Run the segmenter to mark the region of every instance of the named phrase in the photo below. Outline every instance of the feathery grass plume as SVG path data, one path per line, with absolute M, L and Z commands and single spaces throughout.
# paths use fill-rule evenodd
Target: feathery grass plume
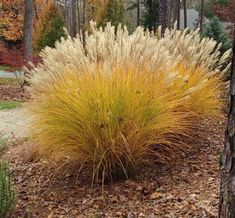
M 226 52 L 221 56 L 220 50 L 222 43 L 217 46 L 217 42 L 214 40 L 209 38 L 205 38 L 201 39 L 201 37 L 199 33 L 199 29 L 193 30 L 185 29 L 184 31 L 178 30 L 175 27 L 172 31 L 166 30 L 164 37 L 160 39 L 163 40 L 165 45 L 170 51 L 174 56 L 178 57 L 178 60 L 180 63 L 183 62 L 189 67 L 203 68 L 212 73 L 219 72 L 223 65 L 227 61 L 231 54 L 231 49 Z
M 178 75 L 176 79 L 173 81 L 171 86 L 169 92 L 174 92 L 172 91 L 178 92 L 182 94 L 181 98 L 184 103 L 182 104 L 185 110 L 190 112 L 196 120 L 210 116 L 219 118 L 221 114 L 221 109 L 224 105 L 224 101 L 221 97 L 221 93 L 223 92 L 225 86 L 222 81 L 221 75 L 215 74 L 208 74 L 208 72 L 200 68 L 190 68 L 183 64 L 179 64 L 177 68 Z
M 33 115 L 32 128 L 32 137 L 39 143 L 39 154 L 56 161 L 66 159 L 68 162 L 82 166 L 76 170 L 86 170 L 92 174 L 92 182 L 97 181 L 131 175 L 139 166 L 152 157 L 162 161 L 170 158 L 187 147 L 183 142 L 182 137 L 188 136 L 197 121 L 204 117 L 219 116 L 222 103 L 220 96 L 222 84 L 218 70 L 226 60 L 225 56 L 220 58 L 214 40 L 205 39 L 201 40 L 196 31 L 183 32 L 174 29 L 171 31 L 167 30 L 164 37 L 154 35 L 139 26 L 133 34 L 128 33 L 127 28 L 119 26 L 116 32 L 114 27 L 109 24 L 103 29 L 97 29 L 95 24 L 91 22 L 91 33 L 86 35 L 85 49 L 79 37 L 75 38 L 69 38 L 56 44 L 56 48 L 46 48 L 41 54 L 44 63 L 32 70 L 31 84 L 30 91 L 33 99 L 29 106 L 29 112 Z

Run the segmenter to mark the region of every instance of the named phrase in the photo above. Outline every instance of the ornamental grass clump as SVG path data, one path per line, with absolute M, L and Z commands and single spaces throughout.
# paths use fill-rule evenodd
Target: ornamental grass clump
M 201 118 L 210 117 L 219 117 L 223 102 L 220 96 L 223 86 L 221 78 L 220 67 L 228 57 L 229 51 L 221 57 L 213 40 L 199 38 L 197 31 L 183 32 L 176 30 L 166 31 L 165 36 L 155 35 L 139 27 L 133 34 L 129 34 L 126 28 L 119 26 L 117 30 L 109 24 L 103 29 L 97 29 L 93 22 L 90 33 L 86 35 L 84 44 L 79 36 L 73 39 L 69 37 L 56 44 L 56 48 L 47 48 L 41 53 L 43 63 L 31 71 L 31 84 L 30 91 L 33 99 L 29 104 L 29 111 L 33 116 L 31 127 L 33 139 L 38 143 L 38 154 L 63 165 L 65 160 L 71 167 L 79 172 L 83 171 L 90 175 L 93 183 L 123 177 L 128 177 L 142 165 L 150 160 L 166 161 L 184 151 L 188 146 L 183 139 L 190 136 L 192 131 L 195 131 L 196 124 Z

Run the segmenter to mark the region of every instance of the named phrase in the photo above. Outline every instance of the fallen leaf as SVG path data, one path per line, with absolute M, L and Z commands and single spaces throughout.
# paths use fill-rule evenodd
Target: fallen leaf
M 110 201 L 113 203 L 117 203 L 118 201 L 118 197 L 116 196 L 112 196 L 114 197 L 111 197 Z
M 135 189 L 138 191 L 142 191 L 143 189 L 143 187 L 141 186 L 139 186 Z
M 153 200 L 159 199 L 163 197 L 163 194 L 160 192 L 155 192 L 151 194 L 150 199 Z

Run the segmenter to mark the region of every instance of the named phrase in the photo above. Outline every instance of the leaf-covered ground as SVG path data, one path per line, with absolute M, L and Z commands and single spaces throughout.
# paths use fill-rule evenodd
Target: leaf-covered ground
M 126 217 L 130 218 L 139 217 L 180 217 L 184 218 L 191 217 L 216 217 L 218 208 L 219 196 L 219 185 L 220 181 L 219 164 L 224 138 L 224 121 L 215 121 L 207 120 L 200 125 L 201 131 L 194 136 L 194 145 L 190 151 L 178 160 L 171 160 L 169 164 L 165 165 L 157 164 L 143 167 L 135 179 L 126 181 L 120 181 L 112 185 L 105 185 L 103 189 L 99 186 L 91 188 L 89 182 L 85 183 L 85 178 L 75 178 L 71 173 L 63 173 L 55 167 L 46 165 L 46 161 L 31 161 L 27 158 L 30 148 L 27 142 L 15 143 L 5 155 L 9 157 L 13 174 L 13 179 L 16 185 L 18 194 L 17 205 L 14 213 L 14 217 L 63 218 L 102 217 Z M 56 170 L 60 173 L 55 176 L 53 172 Z
M 22 89 L 19 85 L 12 84 L 0 84 L 0 101 L 25 101 L 29 99 L 29 94 Z M 10 82 L 8 81 L 4 80 L 3 82 L 5 83 Z M 0 82 L 1 83 L 1 79 Z

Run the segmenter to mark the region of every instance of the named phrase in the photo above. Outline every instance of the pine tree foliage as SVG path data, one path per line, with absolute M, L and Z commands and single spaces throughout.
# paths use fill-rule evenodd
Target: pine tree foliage
M 41 15 L 41 18 L 37 24 L 36 27 L 34 35 L 34 48 L 36 52 L 40 52 L 45 46 L 53 47 L 56 41 L 61 39 L 61 37 L 65 37 L 66 36 L 63 27 L 64 29 L 64 23 L 62 15 L 58 7 L 52 3 L 47 5 L 44 11 Z
M 221 51 L 224 52 L 229 49 L 230 49 L 232 45 L 231 42 L 230 38 L 229 38 L 227 33 L 226 33 L 222 23 L 221 22 L 217 16 L 213 17 L 209 23 L 207 24 L 203 33 L 203 36 L 207 37 L 212 38 L 219 44 L 220 43 L 222 43 Z
M 142 9 L 141 20 L 141 25 L 150 30 L 150 31 L 155 30 L 156 30 L 158 24 L 159 16 L 158 9 L 159 11 L 159 4 L 157 0 L 140 0 L 139 2 L 140 6 L 138 6 L 137 1 L 131 2 L 130 7 L 129 5 L 128 10 L 133 10 L 139 7 Z
M 141 3 L 144 5 L 145 9 L 145 11 L 142 18 L 142 22 L 143 26 L 149 29 L 150 31 L 155 30 L 156 30 L 158 18 L 159 18 L 158 10 L 159 6 L 158 1 L 154 0 L 145 0 Z
M 107 22 L 111 22 L 113 24 L 111 25 L 117 26 L 121 23 L 124 23 L 124 10 L 125 12 L 124 1 L 122 0 L 109 0 L 107 3 L 105 13 L 103 14 L 102 21 L 101 20 L 100 25 L 104 26 Z
M 15 199 L 15 191 L 13 187 L 12 186 L 10 179 L 10 172 L 7 163 L 8 162 L 2 161 L 0 163 L 0 216 L 1 218 L 5 218 L 10 217 L 10 215 L 14 207 Z

